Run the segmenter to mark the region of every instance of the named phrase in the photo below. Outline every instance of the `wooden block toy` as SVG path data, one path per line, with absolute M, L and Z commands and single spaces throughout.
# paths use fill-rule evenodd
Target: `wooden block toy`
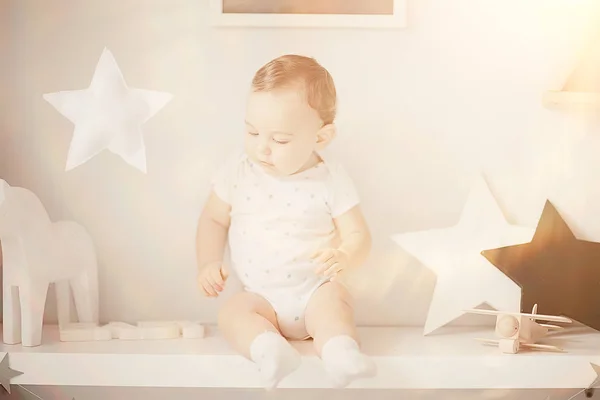
M 106 326 L 110 329 L 112 336 L 113 339 L 119 339 L 121 336 L 121 332 L 124 330 L 131 330 L 136 328 L 135 326 L 124 322 L 116 321 L 110 321 Z
M 203 338 L 205 333 L 204 326 L 200 323 L 189 321 L 141 321 L 134 325 L 118 321 L 113 321 L 103 326 L 93 323 L 74 323 L 64 324 L 59 327 L 61 341 L 86 341 L 109 340 L 115 339 L 120 340 L 151 340 L 174 339 L 178 338 L 193 339 Z
M 112 340 L 112 335 L 110 329 L 106 327 L 101 327 L 94 323 L 72 323 L 61 326 L 59 330 L 60 340 L 64 342 L 96 341 L 103 341 Z
M 122 329 L 120 333 L 119 339 L 124 340 L 149 340 L 172 339 L 180 337 L 180 330 L 178 324 L 167 322 L 138 322 L 137 326 L 133 329 Z

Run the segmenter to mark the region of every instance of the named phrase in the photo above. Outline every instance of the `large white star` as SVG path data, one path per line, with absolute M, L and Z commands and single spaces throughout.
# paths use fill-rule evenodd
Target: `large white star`
M 66 166 L 66 172 L 86 162 L 105 149 L 122 157 L 124 161 L 143 172 L 146 173 L 146 162 L 145 145 L 140 127 L 173 98 L 170 93 L 128 88 L 120 70 L 111 52 L 105 48 L 100 58 L 90 85 L 88 89 L 56 92 L 44 94 L 43 97 L 75 125 L 74 133 L 69 150 Z
M 591 389 L 600 388 L 600 365 L 598 365 L 594 363 L 590 363 L 596 374 L 596 376 L 594 380 L 588 387 L 588 389 Z
M 424 330 L 425 336 L 463 315 L 465 309 L 477 308 L 485 303 L 498 310 L 513 312 L 520 312 L 521 288 L 506 276 L 485 258 L 480 253 L 484 250 L 530 242 L 536 229 L 515 226 L 508 223 L 498 206 L 484 178 L 480 177 L 472 187 L 458 224 L 449 228 L 429 230 L 393 235 L 392 240 L 437 274 L 437 279 Z

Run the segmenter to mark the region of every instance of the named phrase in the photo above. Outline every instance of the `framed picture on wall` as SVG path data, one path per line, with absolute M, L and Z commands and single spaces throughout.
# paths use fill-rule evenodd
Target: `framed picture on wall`
M 244 27 L 272 27 L 357 28 L 394 29 L 406 27 L 406 6 L 407 0 L 210 0 L 212 26 Z

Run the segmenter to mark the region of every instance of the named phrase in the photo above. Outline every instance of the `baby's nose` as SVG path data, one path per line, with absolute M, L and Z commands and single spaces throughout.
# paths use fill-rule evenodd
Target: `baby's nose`
M 258 151 L 261 153 L 268 154 L 270 154 L 270 147 L 265 143 L 260 143 L 258 147 Z

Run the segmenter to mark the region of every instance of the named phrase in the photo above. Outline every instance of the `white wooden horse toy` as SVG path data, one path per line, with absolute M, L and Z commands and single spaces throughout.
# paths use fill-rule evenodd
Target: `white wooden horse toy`
M 49 284 L 55 283 L 59 326 L 71 322 L 70 307 L 70 295 L 72 291 L 79 322 L 98 322 L 98 284 L 96 255 L 93 243 L 87 231 L 80 225 L 71 221 L 51 221 L 42 203 L 34 193 L 24 188 L 12 187 L 5 181 L 0 178 L 0 242 L 2 250 L 3 263 L 3 342 L 9 344 L 22 343 L 23 346 L 37 346 L 41 344 L 44 310 Z

